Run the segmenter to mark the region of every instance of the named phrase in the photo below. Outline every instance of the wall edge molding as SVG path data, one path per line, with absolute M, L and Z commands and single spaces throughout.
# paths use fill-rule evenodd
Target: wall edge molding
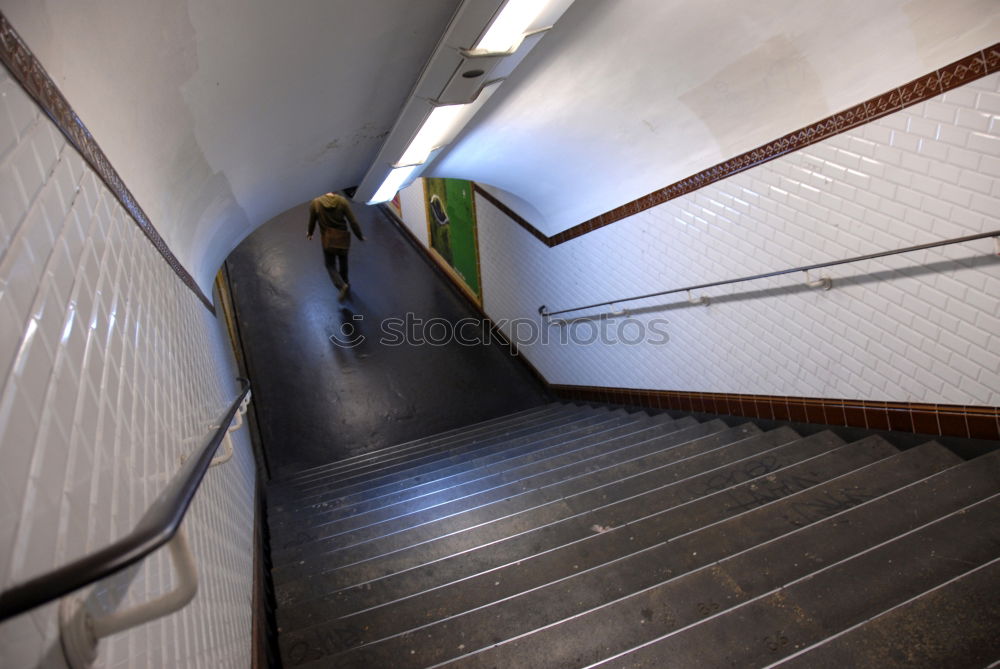
M 1000 440 L 1000 407 L 845 399 L 662 390 L 555 384 L 549 384 L 550 390 L 558 397 L 569 400 L 632 405 L 646 408 L 711 413 L 772 420 L 781 420 L 935 435 Z
M 494 196 L 478 186 L 474 189 L 548 247 L 557 246 L 671 200 L 689 194 L 706 186 L 906 108 L 926 101 L 948 91 L 1000 70 L 1000 43 L 996 43 L 916 79 L 759 146 L 589 219 L 551 236 L 545 234 L 505 205 Z
M 66 138 L 129 214 L 132 219 L 173 271 L 214 316 L 215 310 L 210 299 L 206 296 L 192 276 L 183 266 L 167 245 L 87 128 L 36 57 L 13 27 L 5 15 L 0 11 L 0 60 L 13 77 Z

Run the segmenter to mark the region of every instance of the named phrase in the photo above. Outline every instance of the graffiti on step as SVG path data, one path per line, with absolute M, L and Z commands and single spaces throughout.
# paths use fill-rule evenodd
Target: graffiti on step
M 782 517 L 792 524 L 799 526 L 816 522 L 852 508 L 873 499 L 875 495 L 858 486 L 846 487 L 824 485 L 810 494 L 786 500 L 782 507 Z M 824 483 L 816 477 L 795 475 L 785 476 L 766 476 L 760 480 L 741 486 L 727 495 L 727 504 L 731 510 L 737 513 L 750 510 L 786 498 Z
M 777 457 L 772 455 L 738 464 L 732 467 L 728 467 L 722 471 L 714 473 L 695 483 L 693 492 L 698 496 L 703 496 L 727 489 L 754 478 L 760 477 L 777 469 L 782 466 Z
M 785 516 L 794 524 L 805 524 L 819 521 L 862 504 L 873 499 L 877 495 L 856 486 L 851 488 L 842 488 L 821 490 L 805 499 L 792 501 Z

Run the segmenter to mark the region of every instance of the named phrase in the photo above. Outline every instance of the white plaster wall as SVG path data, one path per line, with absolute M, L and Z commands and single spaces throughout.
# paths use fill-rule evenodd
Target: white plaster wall
M 547 248 L 484 199 L 477 198 L 482 276 L 486 311 L 494 320 L 537 319 L 538 305 L 556 309 L 863 254 L 1000 228 L 1000 75 L 994 74 L 934 99 L 755 168 L 553 248 Z M 560 345 L 554 329 L 551 343 L 522 343 L 521 350 L 551 383 L 678 390 L 989 405 L 1000 405 L 1000 262 L 991 239 L 973 243 L 833 268 L 822 273 L 835 279 L 833 291 L 793 291 L 804 277 L 797 275 L 703 291 L 716 300 L 709 307 L 687 305 L 682 294 L 629 305 L 651 308 L 637 319 L 666 318 L 669 341 L 662 345 Z
M 6 588 L 101 547 L 128 532 L 179 466 L 179 457 L 192 451 L 208 433 L 210 423 L 235 395 L 235 367 L 220 324 L 174 274 L 83 160 L 5 71 L 0 69 L 0 461 L 0 587 Z M 236 458 L 225 466 L 210 470 L 186 521 L 201 578 L 196 600 L 182 612 L 109 639 L 100 646 L 103 667 L 248 667 L 250 656 L 254 468 L 245 429 L 235 434 Z M 0 624 L 0 667 L 61 667 L 54 603 Z M 123 606 L 143 601 L 172 587 L 173 573 L 169 559 L 161 550 L 134 572 L 99 585 L 90 603 L 99 608 L 116 599 L 131 579 Z

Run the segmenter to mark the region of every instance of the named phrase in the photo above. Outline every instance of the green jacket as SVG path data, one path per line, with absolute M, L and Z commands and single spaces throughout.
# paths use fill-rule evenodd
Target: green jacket
M 347 199 L 340 195 L 332 193 L 327 193 L 312 200 L 310 207 L 310 215 L 308 227 L 308 236 L 313 235 L 317 222 L 320 228 L 322 244 L 324 249 L 348 249 L 351 241 L 351 230 L 359 239 L 365 240 Z

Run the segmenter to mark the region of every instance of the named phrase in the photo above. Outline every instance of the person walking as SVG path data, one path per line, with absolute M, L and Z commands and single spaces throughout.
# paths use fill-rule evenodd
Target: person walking
M 348 272 L 348 257 L 351 240 L 351 231 L 361 241 L 365 240 L 347 199 L 339 194 L 329 192 L 311 201 L 307 237 L 308 241 L 312 239 L 317 223 L 319 224 L 325 264 L 330 277 L 338 291 L 338 299 L 342 301 L 350 291 Z

